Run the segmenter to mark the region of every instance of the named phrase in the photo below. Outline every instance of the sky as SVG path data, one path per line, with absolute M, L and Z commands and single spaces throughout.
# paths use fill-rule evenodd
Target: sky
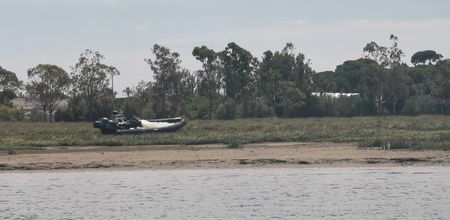
M 100 0 L 0 0 L 0 66 L 17 74 L 20 79 L 26 81 L 26 73 L 28 69 L 42 63 L 58 65 L 69 72 L 85 49 L 98 51 L 105 56 L 105 63 L 117 67 L 122 74 L 114 79 L 116 91 L 121 92 L 126 86 L 134 86 L 141 80 L 152 80 L 152 73 L 144 58 L 152 58 L 151 49 L 154 44 L 165 46 L 176 52 L 180 53 L 183 67 L 193 71 L 199 69 L 200 65 L 191 54 L 194 47 L 205 45 L 217 51 L 223 50 L 229 42 L 234 42 L 248 50 L 256 57 L 260 58 L 265 50 L 281 50 L 287 42 L 293 42 L 297 52 L 304 53 L 315 71 L 334 70 L 336 66 L 347 60 L 357 59 L 363 56 L 363 47 L 369 42 L 374 41 L 382 45 L 390 46 L 389 35 L 394 34 L 400 38 L 399 46 L 406 54 L 404 61 L 409 62 L 411 56 L 417 51 L 430 49 L 435 50 L 446 58 L 450 57 L 450 1 L 445 0 L 418 1 L 414 0 L 287 0 Z

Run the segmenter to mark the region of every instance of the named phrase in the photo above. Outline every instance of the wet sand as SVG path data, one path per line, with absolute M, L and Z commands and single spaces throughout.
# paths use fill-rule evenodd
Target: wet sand
M 450 151 L 420 151 L 398 150 L 362 149 L 351 143 L 332 143 L 318 142 L 302 143 L 272 143 L 246 144 L 239 148 L 228 148 L 224 145 L 175 145 L 100 147 L 54 147 L 43 150 L 30 151 L 19 151 L 14 155 L 8 155 L 5 151 L 0 151 L 0 171 L 35 170 L 69 170 L 92 169 L 205 169 L 218 168 L 222 169 L 245 168 L 277 168 L 284 167 L 288 168 L 305 167 L 372 167 L 395 166 L 450 166 Z

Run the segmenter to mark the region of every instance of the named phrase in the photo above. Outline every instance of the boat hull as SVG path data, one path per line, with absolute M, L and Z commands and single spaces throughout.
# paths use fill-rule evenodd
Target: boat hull
M 156 127 L 148 128 L 136 126 L 124 126 L 124 125 L 106 118 L 104 118 L 98 121 L 94 122 L 93 127 L 101 130 L 102 134 L 114 134 L 118 135 L 123 134 L 138 134 L 151 133 L 174 132 L 184 127 L 187 123 L 187 120 L 183 118 L 179 117 L 177 118 L 153 119 L 145 120 L 146 122 L 151 123 L 165 123 L 166 125 L 160 127 Z M 127 124 L 125 125 L 131 125 L 132 123 Z M 133 121 L 134 124 L 137 121 Z
M 133 134 L 152 133 L 173 132 L 174 132 L 180 129 L 186 125 L 187 123 L 186 119 L 182 118 L 169 118 L 165 119 L 157 119 L 147 120 L 145 121 L 152 122 L 163 122 L 170 123 L 170 125 L 162 127 L 156 128 L 147 128 L 131 129 L 127 129 L 117 130 L 116 134 Z

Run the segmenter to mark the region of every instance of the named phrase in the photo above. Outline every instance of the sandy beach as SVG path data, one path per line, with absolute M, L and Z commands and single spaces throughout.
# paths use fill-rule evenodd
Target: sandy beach
M 419 166 L 435 165 L 450 166 L 450 151 L 420 151 L 398 150 L 362 149 L 351 143 L 335 143 L 317 142 L 301 143 L 274 143 L 246 144 L 239 148 L 228 148 L 224 145 L 171 145 L 139 146 L 103 147 L 52 147 L 45 150 L 31 151 L 19 151 L 14 155 L 9 155 L 4 152 L 0 152 L 0 170 L 5 171 L 30 170 L 62 170 L 97 169 L 199 169 L 222 168 L 259 168 L 288 167 L 292 168 L 299 167 L 355 167 L 368 166 L 372 167 L 383 166 Z

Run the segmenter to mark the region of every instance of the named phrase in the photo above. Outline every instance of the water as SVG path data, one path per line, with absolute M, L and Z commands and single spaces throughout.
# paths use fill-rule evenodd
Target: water
M 0 219 L 450 219 L 450 168 L 442 167 L 409 168 L 352 168 L 282 169 L 208 170 L 150 171 L 106 171 L 55 173 L 0 173 Z

